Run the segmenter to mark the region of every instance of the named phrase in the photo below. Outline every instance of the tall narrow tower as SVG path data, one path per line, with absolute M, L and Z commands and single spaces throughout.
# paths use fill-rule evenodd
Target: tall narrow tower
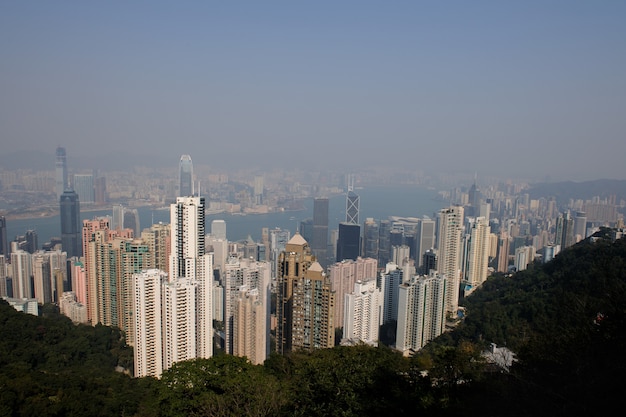
M 353 224 L 359 224 L 359 212 L 360 198 L 354 191 L 354 177 L 351 175 L 349 175 L 348 190 L 346 198 L 346 223 Z
M 446 312 L 450 314 L 455 314 L 458 308 L 458 304 L 460 285 L 460 270 L 462 250 L 462 237 L 464 209 L 460 206 L 453 206 L 448 208 L 442 209 L 439 213 L 437 265 L 438 272 L 445 275 L 448 283 L 445 296 L 446 304 Z
M 182 155 L 180 159 L 179 166 L 179 197 L 189 197 L 194 195 L 193 172 L 192 158 L 188 155 Z
M 63 193 L 69 186 L 68 182 L 68 178 L 66 156 L 66 151 L 64 147 L 57 147 L 56 151 L 55 172 L 55 189 L 57 194 L 57 198 L 60 198 Z
M 313 221 L 313 237 L 310 248 L 312 252 L 323 267 L 327 267 L 328 233 L 328 222 L 329 202 L 329 198 L 314 198 Z
M 197 286 L 195 314 L 197 358 L 209 358 L 213 355 L 212 334 L 213 305 L 212 301 L 213 277 L 213 253 L 205 253 L 205 201 L 203 197 L 189 197 L 178 197 L 176 203 L 172 204 L 170 209 L 171 229 L 170 279 L 172 283 L 181 279 L 185 279 Z
M 81 234 L 82 230 L 80 222 L 80 204 L 78 194 L 72 190 L 65 190 L 60 198 L 61 235 L 63 249 L 67 254 L 68 258 L 82 256 L 82 251 Z

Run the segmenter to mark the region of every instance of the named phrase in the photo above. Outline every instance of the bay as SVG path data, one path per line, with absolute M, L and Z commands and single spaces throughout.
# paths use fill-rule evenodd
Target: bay
M 367 217 L 379 220 L 386 219 L 390 216 L 407 217 L 421 217 L 425 215 L 431 217 L 446 204 L 439 200 L 437 191 L 416 186 L 400 185 L 398 186 L 372 186 L 354 190 L 360 199 L 359 223 L 363 224 Z M 304 201 L 305 210 L 261 214 L 234 215 L 223 213 L 206 215 L 207 234 L 213 220 L 220 219 L 226 221 L 227 237 L 230 241 L 237 241 L 250 237 L 255 241 L 260 241 L 263 227 L 288 229 L 293 236 L 301 220 L 313 217 L 313 198 Z M 22 235 L 28 230 L 36 230 L 38 237 L 39 247 L 53 237 L 60 237 L 60 224 L 59 215 L 47 217 L 23 219 L 7 219 L 7 238 L 12 241 L 17 235 Z M 345 221 L 346 199 L 345 193 L 329 197 L 329 230 L 336 229 L 340 221 Z M 148 227 L 154 223 L 170 223 L 169 209 L 154 209 L 150 207 L 138 207 L 141 229 Z M 90 219 L 101 216 L 112 215 L 112 208 L 102 210 L 81 212 L 81 220 Z

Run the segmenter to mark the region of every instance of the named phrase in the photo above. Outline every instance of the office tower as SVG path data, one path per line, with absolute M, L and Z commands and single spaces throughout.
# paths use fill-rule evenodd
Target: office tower
M 26 298 L 33 298 L 33 293 L 31 281 L 32 273 L 31 254 L 23 250 L 17 249 L 19 250 L 12 250 L 10 257 L 11 261 L 12 279 L 12 296 L 17 299 Z
M 197 299 L 196 292 L 198 287 L 191 278 L 182 277 L 166 283 L 162 287 L 162 300 L 161 309 L 163 348 L 163 369 L 169 369 L 174 363 L 197 358 L 198 349 L 197 345 L 198 337 L 196 303 Z
M 123 229 L 129 229 L 133 231 L 133 236 L 137 237 L 140 236 L 140 231 L 141 231 L 139 214 L 137 209 L 125 209 L 124 212 Z
M 81 228 L 80 219 L 80 204 L 78 195 L 72 190 L 65 190 L 60 198 L 60 210 L 61 230 L 62 248 L 67 254 L 68 258 L 82 256 Z
M 466 294 L 470 293 L 484 283 L 487 278 L 488 271 L 490 234 L 490 227 L 487 218 L 483 217 L 477 217 L 473 224 L 468 242 L 467 257 L 467 261 L 464 270 L 465 271 L 464 280 Z
M 403 269 L 398 268 L 397 264 L 389 263 L 386 266 L 385 272 L 381 273 L 381 284 L 380 286 L 383 292 L 383 297 L 384 301 L 383 306 L 383 324 L 398 320 L 398 290 L 403 281 Z
M 254 181 L 254 186 L 253 190 L 254 192 L 255 204 L 260 205 L 258 204 L 263 204 L 264 184 L 264 177 L 262 176 L 255 176 Z
M 32 254 L 36 252 L 38 249 L 38 236 L 36 231 L 34 230 L 27 230 L 25 234 L 26 247 L 24 249 L 28 252 Z
M 9 292 L 7 276 L 7 260 L 4 256 L 0 256 L 0 297 L 5 297 L 9 296 Z M 11 291 L 12 293 L 12 288 Z
M 378 265 L 386 265 L 390 261 L 391 253 L 390 235 L 391 231 L 391 222 L 388 220 L 381 220 L 379 226 L 379 248 Z
M 516 271 L 521 271 L 527 269 L 528 265 L 534 261 L 535 248 L 531 246 L 523 246 L 515 249 L 515 259 L 514 264 Z
M 353 224 L 359 224 L 359 213 L 360 197 L 350 189 L 347 194 L 346 201 L 346 223 Z
M 566 211 L 557 217 L 556 225 L 555 244 L 560 245 L 561 251 L 575 243 L 574 236 L 574 222 L 569 211 Z
M 256 291 L 252 305 L 245 305 L 253 310 L 245 310 L 251 314 L 262 314 L 263 324 L 255 322 L 260 317 L 255 317 L 254 325 L 255 331 L 263 332 L 252 340 L 263 340 L 263 346 L 256 346 L 255 354 L 263 354 L 269 355 L 269 345 L 265 346 L 269 341 L 269 328 L 270 306 L 270 264 L 265 262 L 258 262 L 247 257 L 239 258 L 234 256 L 229 259 L 224 268 L 223 280 L 224 294 L 224 318 L 225 352 L 229 354 L 236 354 L 233 346 L 238 346 L 240 350 L 246 350 L 245 342 L 237 339 L 237 333 L 234 328 L 236 321 L 236 312 L 238 307 L 243 307 L 237 305 L 238 301 L 244 303 L 243 299 L 249 298 L 253 295 L 243 295 L 242 292 Z M 266 309 L 262 312 L 258 310 L 258 304 Z M 238 330 L 242 331 L 244 324 L 240 322 Z M 246 320 L 241 315 L 239 319 Z
M 315 255 L 318 262 L 324 267 L 326 267 L 328 259 L 327 251 L 328 243 L 328 222 L 329 200 L 328 198 L 314 198 L 313 221 L 313 239 L 310 247 L 313 255 Z
M 285 249 L 287 244 L 291 238 L 291 234 L 289 230 L 285 230 L 278 228 L 269 230 L 270 261 L 271 265 L 271 272 L 272 282 L 274 283 L 278 280 L 279 263 L 280 255 Z
M 399 286 L 398 307 L 398 318 L 396 336 L 396 349 L 402 352 L 416 352 L 444 332 L 446 319 L 445 296 L 447 289 L 447 280 L 445 276 L 433 271 L 429 276 L 413 276 L 409 282 L 404 283 Z
M 250 289 L 245 286 L 241 286 L 237 292 L 233 314 L 233 331 L 234 335 L 233 339 L 232 354 L 236 356 L 245 357 L 249 359 L 251 363 L 258 365 L 262 365 L 269 355 L 269 342 L 267 322 L 268 317 L 266 306 L 268 304 L 263 302 L 258 289 Z
M 462 250 L 461 244 L 461 240 L 463 228 L 463 221 L 464 209 L 460 206 L 453 206 L 440 210 L 438 220 L 438 243 L 437 252 L 438 262 L 437 269 L 439 273 L 445 275 L 448 283 L 448 289 L 446 292 L 446 311 L 453 316 L 457 314 L 460 285 L 460 270 Z
M 79 200 L 84 203 L 92 203 L 95 201 L 93 175 L 91 174 L 75 174 L 73 177 L 73 187 L 74 191 L 78 194 Z
M 304 239 L 308 241 L 312 241 L 313 237 L 313 219 L 311 218 L 307 218 L 309 219 L 305 219 L 300 222 L 298 230 Z
M 193 167 L 191 157 L 188 155 L 182 155 L 180 159 L 179 166 L 179 197 L 189 197 L 194 196 Z
M 123 205 L 119 204 L 113 205 L 112 214 L 112 218 L 110 226 L 111 230 L 120 230 L 124 228 L 124 214 L 125 210 Z
M 379 227 L 377 222 L 372 218 L 367 218 L 364 224 L 363 233 L 363 247 L 362 251 L 363 257 L 369 258 L 373 258 L 378 260 L 379 244 Z
M 0 216 L 0 255 L 4 255 L 4 259 L 8 259 L 10 254 L 10 248 L 8 245 L 7 232 L 7 228 L 6 219 L 4 216 Z
M 170 268 L 169 268 L 171 281 L 187 278 L 197 286 L 196 315 L 195 320 L 197 343 L 196 357 L 203 358 L 210 358 L 213 354 L 213 308 L 212 304 L 213 294 L 213 254 L 206 251 L 205 242 L 205 199 L 201 197 L 178 197 L 175 203 L 171 205 L 170 213 L 171 241 Z
M 434 249 L 428 249 L 422 257 L 422 264 L 420 268 L 420 274 L 425 275 L 429 275 L 431 271 L 436 270 L 437 268 L 437 257 L 436 253 Z
M 279 255 L 279 271 L 277 301 L 277 315 L 276 346 L 277 352 L 281 354 L 299 350 L 311 351 L 312 349 L 334 347 L 334 331 L 333 322 L 334 294 L 331 290 L 330 282 L 319 263 L 315 261 L 308 244 L 297 232 L 287 244 L 285 250 Z
M 418 222 L 415 239 L 415 259 L 418 267 L 423 267 L 423 257 L 426 252 L 427 251 L 435 248 L 435 238 L 436 222 L 425 216 Z
M 585 212 L 577 211 L 574 220 L 573 231 L 574 237 L 574 241 L 577 242 L 586 238 L 586 232 L 587 218 Z
M 226 223 L 225 221 L 220 219 L 216 219 L 211 222 L 211 235 L 213 238 L 226 240 L 227 238 L 226 227 Z
M 497 272 L 507 272 L 508 270 L 509 259 L 510 245 L 510 239 L 507 232 L 503 230 L 500 234 L 498 238 L 497 266 Z
M 94 200 L 97 205 L 103 205 L 107 202 L 106 187 L 106 177 L 98 177 L 94 179 Z
M 57 147 L 56 151 L 55 172 L 55 188 L 57 195 L 57 199 L 60 199 L 65 190 L 69 188 L 67 168 L 66 153 L 65 148 L 61 147 Z
M 336 261 L 339 262 L 346 259 L 355 260 L 360 256 L 360 249 L 361 245 L 360 236 L 360 225 L 358 224 L 342 222 L 343 223 L 339 223 L 337 246 Z
M 167 282 L 167 274 L 157 269 L 149 269 L 132 275 L 132 300 L 134 300 L 134 312 L 132 323 L 135 342 L 133 350 L 134 356 L 134 377 L 150 376 L 159 378 L 163 371 L 163 344 L 162 321 L 162 285 Z
M 345 342 L 352 344 L 360 342 L 368 344 L 373 346 L 377 346 L 379 338 L 379 329 L 382 323 L 382 317 L 383 295 L 381 289 L 376 286 L 376 279 L 373 278 L 366 281 L 357 281 L 354 285 L 353 293 L 345 294 L 344 300 L 343 329 L 343 335 L 342 344 Z
M 328 267 L 328 276 L 335 295 L 334 327 L 338 328 L 343 326 L 344 320 L 344 296 L 352 292 L 357 281 L 364 281 L 377 278 L 377 260 L 374 258 L 363 258 L 359 257 L 355 260 L 345 260 L 333 264 Z

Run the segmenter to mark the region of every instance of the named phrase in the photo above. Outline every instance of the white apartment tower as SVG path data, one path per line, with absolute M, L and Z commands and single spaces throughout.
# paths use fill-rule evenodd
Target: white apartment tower
M 438 215 L 438 223 L 437 268 L 438 272 L 446 276 L 448 283 L 448 289 L 446 292 L 446 312 L 453 315 L 457 313 L 460 284 L 460 270 L 462 254 L 462 238 L 464 210 L 462 206 L 451 206 L 440 211 Z
M 205 201 L 203 197 L 189 197 L 178 197 L 175 203 L 171 205 L 170 214 L 170 230 L 171 246 L 169 271 L 170 275 L 170 282 L 175 283 L 182 279 L 189 280 L 187 282 L 197 286 L 197 299 L 195 303 L 195 319 L 197 358 L 210 358 L 213 354 L 213 301 L 213 253 L 205 253 Z
M 151 269 L 133 275 L 133 297 L 134 304 L 133 331 L 135 339 L 134 351 L 134 377 L 150 376 L 159 378 L 163 371 L 163 341 L 161 308 L 162 296 L 162 284 L 167 281 L 167 274 L 157 269 Z
M 376 346 L 379 339 L 379 329 L 382 323 L 382 315 L 383 295 L 381 289 L 376 287 L 376 279 L 371 279 L 366 281 L 357 281 L 354 286 L 354 291 L 350 294 L 346 294 L 344 304 L 343 339 L 351 343 L 360 342 Z
M 401 284 L 399 288 L 398 317 L 396 337 L 396 349 L 404 353 L 408 353 L 418 351 L 430 341 L 442 334 L 445 328 L 446 315 L 445 302 L 448 281 L 444 275 L 433 271 L 427 276 L 413 276 L 409 282 Z
M 179 278 L 175 281 L 166 283 L 162 288 L 162 311 L 163 363 L 163 369 L 169 369 L 176 362 L 198 358 L 197 351 L 196 292 L 197 286 L 193 280 L 188 278 Z
M 328 266 L 328 273 L 332 288 L 335 293 L 334 328 L 343 327 L 344 323 L 344 296 L 353 292 L 356 281 L 365 281 L 369 279 L 375 279 L 377 272 L 377 260 L 372 258 L 363 258 L 359 257 L 355 260 L 344 260 Z

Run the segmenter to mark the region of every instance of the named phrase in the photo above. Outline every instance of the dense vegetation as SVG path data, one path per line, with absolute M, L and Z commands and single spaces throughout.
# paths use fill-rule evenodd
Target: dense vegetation
M 262 367 L 238 358 L 220 354 L 211 359 L 179 363 L 165 373 L 161 380 L 132 378 L 114 368 L 129 367 L 130 357 L 119 331 L 105 327 L 74 326 L 70 321 L 49 311 L 44 317 L 27 316 L 0 302 L 0 415 L 13 416 L 224 416 L 243 415 L 266 416 L 321 416 L 424 415 L 428 416 L 507 415 L 597 415 L 618 408 L 626 362 L 622 356 L 626 350 L 626 240 L 611 242 L 603 238 L 594 243 L 587 241 L 568 249 L 547 265 L 538 265 L 514 275 L 493 277 L 464 302 L 468 318 L 452 332 L 446 333 L 409 360 L 386 347 L 343 347 L 284 357 L 272 355 Z M 517 360 L 508 373 L 487 363 L 480 354 L 492 342 L 507 346 L 517 354 Z

